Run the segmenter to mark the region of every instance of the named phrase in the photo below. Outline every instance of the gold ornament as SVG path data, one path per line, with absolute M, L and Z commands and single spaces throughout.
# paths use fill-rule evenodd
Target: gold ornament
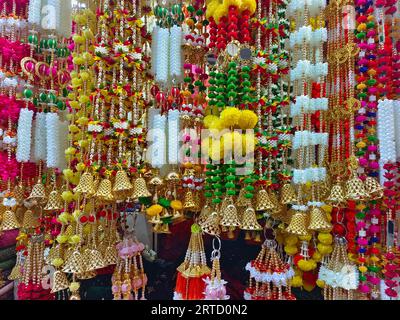
M 46 197 L 45 188 L 43 184 L 39 182 L 38 183 L 34 185 L 28 199 L 35 199 L 40 201 L 44 199 Z
M 116 248 L 115 245 L 109 245 L 111 246 L 107 246 L 107 247 L 104 254 L 104 260 L 107 265 L 114 265 L 117 263 L 118 259 L 118 253 Z
M 150 197 L 151 195 L 151 194 L 148 190 L 146 183 L 146 181 L 141 176 L 134 181 L 133 189 L 133 193 L 131 197 L 131 198 L 136 199 L 143 197 Z
M 87 266 L 86 271 L 90 271 L 100 269 L 105 267 L 105 263 L 101 254 L 99 250 L 95 249 L 91 249 L 90 252 L 88 259 L 88 263 Z
M 123 192 L 127 192 L 132 190 L 134 188 L 133 187 L 128 177 L 126 172 L 123 170 L 119 170 L 116 175 L 115 179 L 115 183 L 113 189 L 114 192 L 118 193 Z
M 355 172 L 354 171 L 353 176 L 350 180 L 347 181 L 346 186 L 346 198 L 349 200 L 365 200 L 368 198 L 368 194 L 366 191 L 363 181 L 357 176 Z
M 296 192 L 295 191 L 292 185 L 293 184 L 287 183 L 282 186 L 280 197 L 280 202 L 283 204 L 291 204 L 296 202 L 297 200 Z
M 98 188 L 97 191 L 94 196 L 100 200 L 102 201 L 109 202 L 113 201 L 114 199 L 114 197 L 112 193 L 112 184 L 110 180 L 108 179 L 102 179 L 100 183 Z
M 22 226 L 23 228 L 27 229 L 31 228 L 35 228 L 39 226 L 39 222 L 37 217 L 35 217 L 34 213 L 30 210 L 26 210 L 24 214 Z
M 262 228 L 260 224 L 258 223 L 256 214 L 255 210 L 251 207 L 248 207 L 244 212 L 242 220 L 241 227 L 242 230 L 251 231 L 262 230 Z
M 12 281 L 20 279 L 22 276 L 21 267 L 19 263 L 17 263 L 13 268 L 9 276 L 8 275 L 8 280 L 10 280 Z
M 346 200 L 344 195 L 344 191 L 340 183 L 336 183 L 332 188 L 330 193 L 326 201 L 333 206 L 339 207 L 340 206 L 344 204 L 345 204 Z
M 68 258 L 65 263 L 62 270 L 63 271 L 67 273 L 82 273 L 85 271 L 84 268 L 84 263 L 83 258 L 80 252 L 76 250 L 72 252 L 72 253 Z
M 195 203 L 192 191 L 188 190 L 185 195 L 184 199 L 183 208 L 185 210 L 191 211 L 195 209 L 196 207 L 196 203 Z
M 240 226 L 240 222 L 238 218 L 238 214 L 235 205 L 231 204 L 227 206 L 222 213 L 222 218 L 220 222 L 220 225 L 226 227 L 236 227 Z
M 206 221 L 202 224 L 201 225 L 202 231 L 213 236 L 219 236 L 221 232 L 220 223 L 220 217 L 217 211 L 213 211 L 215 212 L 212 212 Z
M 59 191 L 53 190 L 50 194 L 46 205 L 44 208 L 44 210 L 49 211 L 58 210 L 62 209 L 63 206 L 61 197 L 58 192 Z
M 239 207 L 246 207 L 250 205 L 251 205 L 251 200 L 245 197 L 246 191 L 244 188 L 241 188 L 236 202 L 236 206 Z
M 264 189 L 262 189 L 258 191 L 256 198 L 256 206 L 255 210 L 258 211 L 266 211 L 275 208 L 275 206 L 274 204 L 269 197 L 268 192 Z
M 197 223 L 201 225 L 203 223 L 206 221 L 211 213 L 212 208 L 210 206 L 206 204 L 201 211 L 201 212 L 197 220 Z
M 24 194 L 24 186 L 21 184 L 17 184 L 19 185 L 16 185 L 13 191 L 13 195 L 16 200 L 19 204 L 23 201 L 25 197 Z
M 286 229 L 286 232 L 291 233 L 295 235 L 301 236 L 305 236 L 309 234 L 308 233 L 306 226 L 307 219 L 307 215 L 305 212 L 299 211 L 295 211 L 295 212 L 292 217 L 289 225 Z
M 53 279 L 53 283 L 51 291 L 51 293 L 55 293 L 66 289 L 69 287 L 69 282 L 67 278 L 65 273 L 58 270 L 54 272 Z
M 20 224 L 19 224 L 14 212 L 10 210 L 6 210 L 3 215 L 3 217 L 0 230 L 5 231 L 12 230 L 20 228 Z
M 73 190 L 75 193 L 81 193 L 87 195 L 91 195 L 95 194 L 94 183 L 94 179 L 92 174 L 88 172 L 85 172 L 80 178 L 80 180 L 78 184 Z
M 326 214 L 321 208 L 317 207 L 313 207 L 311 210 L 310 218 L 310 222 L 308 228 L 309 230 L 318 231 L 327 231 L 331 229 L 332 225 L 327 221 L 327 217 Z
M 368 193 L 372 201 L 383 197 L 383 189 L 382 187 L 376 179 L 372 177 L 367 177 L 365 181 L 364 180 L 365 188 L 366 192 Z
M 222 218 L 220 222 L 220 225 L 228 228 L 228 236 L 229 238 L 233 238 L 234 236 L 233 232 L 236 228 L 240 226 L 240 222 L 237 210 L 234 204 L 229 204 L 222 213 Z

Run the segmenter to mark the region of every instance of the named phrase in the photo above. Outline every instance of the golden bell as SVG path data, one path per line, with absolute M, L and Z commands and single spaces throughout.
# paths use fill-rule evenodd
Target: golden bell
M 89 262 L 86 270 L 89 271 L 100 269 L 105 267 L 105 263 L 101 254 L 97 249 L 94 249 L 90 250 Z
M 346 198 L 349 200 L 363 200 L 367 199 L 369 195 L 366 191 L 363 181 L 354 173 L 352 178 L 346 182 Z
M 219 212 L 213 211 L 215 212 L 212 212 L 206 221 L 202 224 L 201 225 L 202 230 L 206 233 L 213 236 L 217 236 L 220 235 L 221 231 L 220 224 L 220 217 L 218 213 Z
M 20 224 L 19 224 L 17 219 L 13 211 L 9 210 L 8 210 L 4 212 L 0 230 L 5 231 L 12 230 L 20 228 Z
M 376 179 L 372 177 L 367 177 L 365 181 L 364 180 L 365 188 L 366 192 L 370 195 L 371 200 L 375 200 L 383 197 L 383 189 L 382 187 Z
M 58 210 L 62 209 L 63 206 L 61 197 L 57 191 L 55 190 L 53 190 L 50 194 L 46 205 L 43 209 L 47 211 Z
M 251 207 L 248 207 L 244 212 L 242 220 L 241 227 L 242 230 L 251 231 L 258 230 L 262 230 L 262 228 L 260 224 L 258 223 L 256 214 L 255 210 Z
M 344 194 L 344 191 L 340 183 L 334 184 L 329 195 L 326 201 L 333 206 L 339 206 L 343 205 L 346 201 Z
M 236 205 L 231 204 L 227 206 L 222 213 L 222 218 L 220 222 L 220 225 L 226 227 L 236 227 L 240 226 L 240 222 L 238 216 L 237 210 L 235 206 Z
M 15 266 L 13 268 L 9 276 L 8 275 L 8 280 L 12 280 L 12 281 L 20 279 L 22 277 L 21 266 L 17 259 L 17 262 Z
M 236 202 L 236 206 L 239 207 L 245 207 L 251 205 L 251 200 L 245 197 L 246 191 L 244 188 L 241 188 Z
M 196 204 L 194 200 L 192 191 L 188 190 L 185 195 L 183 205 L 183 209 L 190 211 L 195 209 L 196 208 Z
M 150 197 L 151 195 L 147 188 L 146 181 L 141 177 L 140 177 L 136 179 L 133 186 L 133 193 L 131 197 L 131 198 L 136 199 L 143 197 Z
M 26 210 L 24 214 L 22 226 L 23 228 L 27 229 L 31 228 L 35 228 L 39 226 L 39 222 L 37 217 L 35 217 L 34 213 L 30 210 Z
M 280 202 L 283 204 L 288 204 L 295 203 L 297 200 L 296 192 L 295 191 L 292 185 L 293 184 L 287 183 L 282 186 L 280 197 Z
M 36 199 L 41 200 L 45 198 L 46 197 L 45 188 L 43 184 L 39 182 L 38 183 L 34 185 L 30 194 L 28 198 L 29 199 Z
M 25 208 L 20 206 L 15 209 L 15 216 L 17 220 L 19 225 L 22 225 L 23 221 L 24 214 L 26 210 L 25 209 Z
M 83 258 L 80 252 L 76 250 L 70 254 L 63 267 L 62 271 L 68 273 L 81 273 L 85 271 L 84 268 L 84 263 Z
M 318 207 L 313 207 L 311 210 L 310 218 L 310 222 L 308 228 L 309 230 L 318 231 L 327 231 L 331 229 L 332 225 L 327 221 L 327 217 L 325 212 Z
M 53 274 L 53 283 L 51 291 L 51 293 L 55 293 L 66 289 L 69 287 L 69 282 L 67 278 L 65 273 L 58 270 Z
M 16 185 L 13 191 L 14 198 L 16 199 L 18 203 L 21 203 L 24 199 L 24 186 L 20 184 Z
M 107 247 L 104 254 L 104 260 L 107 265 L 113 265 L 117 263 L 118 259 L 118 253 L 116 247 L 113 245 L 111 245 Z
M 115 180 L 114 188 L 113 189 L 114 192 L 118 192 L 129 191 L 133 189 L 133 187 L 128 177 L 126 172 L 123 170 L 119 170 L 116 175 Z
M 266 190 L 262 189 L 258 191 L 256 198 L 256 211 L 265 211 L 273 209 L 275 206 L 274 204 L 269 197 L 268 193 Z
M 94 183 L 93 175 L 91 173 L 87 172 L 86 172 L 84 173 L 83 173 L 78 184 L 73 190 L 75 193 L 78 192 L 84 194 L 91 195 L 95 194 Z
M 96 193 L 93 195 L 100 200 L 104 201 L 109 202 L 114 200 L 114 197 L 112 193 L 112 184 L 110 180 L 108 179 L 102 179 L 100 183 Z
M 301 236 L 305 236 L 309 234 L 308 233 L 306 226 L 307 216 L 307 214 L 301 211 L 295 211 L 294 215 L 292 217 L 289 225 L 286 229 L 286 232 L 291 233 L 295 235 Z
M 274 205 L 274 208 L 271 209 L 272 214 L 277 217 L 284 211 L 284 207 L 278 200 L 278 198 L 275 192 L 271 190 L 269 194 L 269 198 Z
M 202 209 L 197 220 L 197 223 L 201 225 L 203 223 L 206 221 L 211 213 L 211 207 L 209 205 L 205 205 Z

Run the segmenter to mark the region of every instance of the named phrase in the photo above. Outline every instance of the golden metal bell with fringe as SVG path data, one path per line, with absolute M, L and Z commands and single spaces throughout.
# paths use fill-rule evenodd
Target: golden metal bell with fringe
M 6 210 L 3 215 L 3 217 L 0 230 L 1 229 L 3 231 L 7 231 L 17 229 L 21 227 L 16 217 L 14 212 L 10 210 Z
M 93 250 L 90 250 L 90 253 L 87 266 L 86 271 L 91 271 L 103 268 L 105 267 L 105 263 L 103 258 L 99 250 L 95 249 L 91 249 Z
M 220 222 L 220 225 L 226 228 L 228 228 L 228 238 L 232 239 L 233 237 L 234 239 L 234 235 L 233 231 L 238 227 L 240 227 L 240 221 L 238 215 L 237 209 L 236 209 L 235 205 L 231 204 L 226 207 L 222 213 L 222 218 Z
M 351 200 L 366 200 L 369 196 L 365 189 L 365 187 L 363 181 L 357 176 L 355 172 L 354 172 L 352 178 L 346 182 L 346 199 Z
M 300 236 L 304 236 L 308 235 L 308 232 L 306 227 L 307 223 L 307 215 L 305 212 L 299 211 L 295 211 L 291 219 L 289 226 L 286 228 L 286 232 L 296 235 Z
M 85 271 L 85 267 L 82 255 L 79 251 L 76 250 L 72 252 L 72 253 L 68 258 L 65 263 L 63 267 L 62 271 L 68 273 L 82 273 Z
M 241 229 L 244 230 L 249 231 L 262 230 L 262 228 L 260 224 L 258 223 L 256 214 L 255 210 L 251 207 L 248 207 L 244 212 L 241 225 Z
M 291 204 L 296 202 L 297 200 L 296 192 L 295 191 L 292 185 L 293 184 L 287 183 L 282 186 L 282 187 L 280 195 L 280 203 L 283 204 Z
M 220 222 L 220 225 L 226 227 L 239 227 L 241 223 L 240 222 L 238 216 L 237 210 L 235 206 L 236 205 L 231 204 L 227 206 L 222 213 L 222 218 Z
M 308 228 L 309 230 L 318 231 L 326 231 L 331 230 L 332 226 L 327 220 L 327 216 L 326 214 L 321 208 L 317 207 L 313 207 L 311 210 L 310 218 L 310 222 Z
M 136 199 L 143 197 L 150 197 L 151 195 L 151 194 L 148 190 L 146 183 L 146 181 L 141 176 L 134 181 L 133 190 L 133 192 L 131 198 Z
M 30 210 L 26 210 L 24 214 L 23 220 L 22 227 L 26 229 L 33 228 L 35 228 L 39 226 L 39 221 L 37 217 L 35 217 L 34 213 Z
M 39 182 L 38 183 L 34 185 L 28 198 L 29 199 L 34 199 L 41 200 L 45 198 L 46 196 L 45 188 L 43 184 Z
M 92 174 L 88 172 L 84 172 L 86 173 L 83 173 L 78 184 L 73 190 L 76 194 L 78 192 L 87 195 L 91 195 L 95 194 L 94 183 L 94 179 Z
M 58 192 L 59 191 L 53 190 L 50 194 L 46 205 L 43 209 L 47 211 L 58 210 L 62 209 L 63 205 L 61 197 Z
M 275 206 L 273 202 L 271 200 L 268 194 L 268 192 L 264 189 L 262 189 L 258 191 L 256 198 L 256 206 L 255 210 L 258 211 L 266 211 L 275 208 Z
M 342 205 L 345 204 L 346 200 L 345 198 L 344 191 L 340 183 L 336 183 L 332 188 L 330 193 L 326 201 L 333 206 L 335 206 L 337 207 Z
M 213 211 L 215 212 L 212 212 L 206 221 L 202 224 L 201 225 L 202 230 L 206 233 L 213 236 L 219 236 L 221 232 L 220 223 L 220 217 L 218 212 L 217 211 Z
M 369 195 L 371 200 L 375 200 L 383 197 L 383 188 L 375 178 L 371 177 L 367 177 L 365 181 L 364 180 L 365 188 L 366 191 Z
M 133 187 L 128 177 L 126 172 L 123 170 L 119 170 L 116 175 L 115 180 L 114 186 L 113 188 L 113 192 L 117 193 L 124 192 L 128 192 L 132 190 L 134 188 Z
M 114 199 L 114 197 L 112 193 L 112 184 L 110 180 L 108 179 L 102 179 L 100 183 L 98 188 L 97 191 L 94 196 L 100 200 L 102 201 L 109 202 L 113 201 Z
M 69 282 L 67 278 L 65 273 L 58 270 L 53 274 L 53 283 L 51 291 L 51 293 L 55 293 L 66 289 L 69 287 Z

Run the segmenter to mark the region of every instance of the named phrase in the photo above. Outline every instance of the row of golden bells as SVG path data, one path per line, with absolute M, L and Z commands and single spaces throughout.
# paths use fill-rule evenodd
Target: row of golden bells
M 0 226 L 0 230 L 3 231 L 7 231 L 21 228 L 21 227 L 25 229 L 35 228 L 39 226 L 39 217 L 31 210 L 27 210 L 23 213 L 23 217 L 19 219 L 18 218 L 16 214 L 11 210 L 6 210 L 2 215 L 2 220 Z
M 334 206 L 340 206 L 345 205 L 347 200 L 362 201 L 380 199 L 383 195 L 383 188 L 376 179 L 372 177 L 367 177 L 363 182 L 354 172 L 352 176 L 346 183 L 344 189 L 339 182 L 334 185 L 331 190 L 330 194 L 326 200 L 326 201 Z
M 78 184 L 74 189 L 74 192 L 78 192 L 85 195 L 92 195 L 100 200 L 108 202 L 113 201 L 117 199 L 130 198 L 136 199 L 142 197 L 150 197 L 151 195 L 147 188 L 146 181 L 141 177 L 134 180 L 133 186 L 129 179 L 126 172 L 120 169 L 116 174 L 114 186 L 112 186 L 112 182 L 107 178 L 100 181 L 100 183 L 94 181 L 93 175 L 87 172 L 82 175 Z

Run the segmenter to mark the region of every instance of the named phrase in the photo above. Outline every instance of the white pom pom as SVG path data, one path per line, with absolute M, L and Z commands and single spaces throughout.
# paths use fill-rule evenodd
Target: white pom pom
M 59 117 L 57 113 L 46 113 L 46 122 L 47 144 L 47 167 L 52 168 L 57 168 L 59 163 L 60 148 L 59 141 L 60 141 L 59 134 Z
M 33 111 L 26 108 L 21 109 L 18 123 L 17 140 L 17 146 L 16 157 L 17 161 L 22 162 L 28 162 L 30 158 L 31 148 L 31 133 L 32 129 Z

